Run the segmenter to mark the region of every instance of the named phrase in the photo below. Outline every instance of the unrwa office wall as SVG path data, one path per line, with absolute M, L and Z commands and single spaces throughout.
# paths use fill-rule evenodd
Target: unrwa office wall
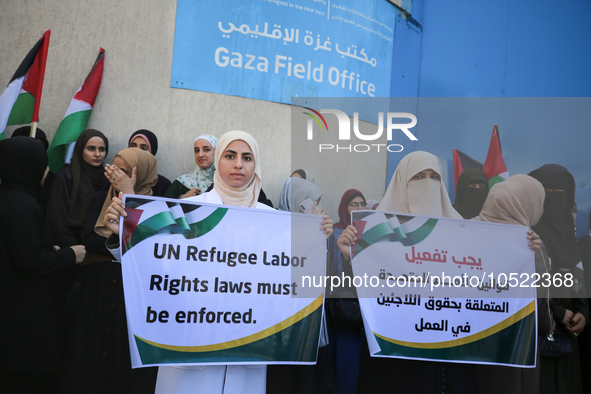
M 109 158 L 126 145 L 129 134 L 139 128 L 149 128 L 160 136 L 159 172 L 172 179 L 195 168 L 190 145 L 197 134 L 208 132 L 219 135 L 224 131 L 242 129 L 251 132 L 260 143 L 265 189 L 275 203 L 285 177 L 294 169 L 309 164 L 296 154 L 290 159 L 290 106 L 269 102 L 195 91 L 169 88 L 177 2 L 141 1 L 58 1 L 43 2 L 3 0 L 0 4 L 0 87 L 6 85 L 22 59 L 47 27 L 52 31 L 39 125 L 52 137 L 75 91 L 86 76 L 101 46 L 106 49 L 105 71 L 102 85 L 89 126 L 103 131 L 110 137 L 111 149 Z M 591 3 L 578 0 L 567 0 L 558 11 L 553 1 L 523 2 L 487 2 L 414 0 L 411 14 L 416 23 L 397 23 L 391 92 L 395 96 L 449 97 L 588 97 L 591 90 L 590 57 L 591 26 L 585 20 L 591 12 Z M 499 123 L 505 157 L 510 173 L 526 172 L 546 162 L 559 162 L 572 170 L 578 183 L 579 229 L 587 229 L 586 219 L 591 203 L 588 174 L 591 166 L 585 163 L 590 134 L 587 129 L 565 130 L 556 124 L 534 130 L 522 130 L 521 125 L 510 126 L 506 118 L 481 119 L 480 124 L 447 121 L 438 128 L 422 128 L 416 148 L 430 151 L 442 158 L 449 190 L 451 175 L 451 149 L 455 147 L 481 160 L 486 156 L 493 120 Z M 379 198 L 384 191 L 386 158 L 376 154 L 374 166 L 354 169 L 346 156 L 333 167 L 337 169 L 346 168 L 356 176 L 354 184 L 343 184 L 343 172 L 318 173 L 320 184 L 326 193 L 325 206 L 336 220 L 336 205 L 346 187 L 358 187 L 370 198 Z M 402 155 L 396 154 L 388 158 L 391 173 Z M 422 126 L 422 118 L 419 112 L 418 131 Z
M 74 94 L 90 70 L 101 46 L 106 50 L 103 80 L 88 127 L 103 131 L 108 136 L 110 145 L 108 160 L 127 145 L 129 135 L 137 129 L 146 128 L 156 133 L 159 138 L 158 165 L 160 173 L 172 179 L 195 168 L 192 146 L 195 137 L 205 132 L 218 136 L 229 130 L 246 130 L 258 140 L 261 157 L 264 190 L 276 205 L 285 178 L 296 168 L 314 169 L 297 152 L 291 157 L 290 125 L 291 109 L 289 105 L 198 91 L 170 88 L 176 13 L 176 1 L 113 1 L 65 0 L 55 1 L 3 0 L 0 6 L 0 86 L 6 86 L 22 59 L 46 29 L 51 29 L 51 36 L 41 105 L 39 126 L 52 138 Z M 337 210 L 341 195 L 349 186 L 361 189 L 370 197 L 377 198 L 383 194 L 386 165 L 386 154 L 372 156 L 373 177 L 356 176 L 356 185 L 342 183 L 342 175 L 321 171 L 317 175 L 320 186 L 325 191 L 324 206 L 332 217 L 338 220 Z M 330 164 L 336 168 L 348 166 L 347 159 L 344 155 Z M 359 173 L 366 174 L 366 169 L 358 168 Z M 9 136 L 15 127 L 6 129 Z

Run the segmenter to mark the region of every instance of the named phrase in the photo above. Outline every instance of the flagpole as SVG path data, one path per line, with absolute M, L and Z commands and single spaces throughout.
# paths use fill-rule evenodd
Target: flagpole
M 31 123 L 30 137 L 31 137 L 35 138 L 36 134 L 36 132 L 38 121 L 37 123 L 36 121 Z

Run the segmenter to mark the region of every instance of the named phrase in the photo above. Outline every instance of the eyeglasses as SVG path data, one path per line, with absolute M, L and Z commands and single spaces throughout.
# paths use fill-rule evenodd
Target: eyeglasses
M 366 202 L 353 202 L 348 205 L 354 208 L 365 208 L 367 206 Z

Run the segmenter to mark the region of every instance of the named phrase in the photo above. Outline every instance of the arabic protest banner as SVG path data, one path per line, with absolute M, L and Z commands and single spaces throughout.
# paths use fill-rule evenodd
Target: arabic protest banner
M 321 217 L 317 215 L 290 214 L 273 210 L 260 210 L 141 196 L 127 195 L 125 201 L 128 216 L 121 222 L 121 259 L 132 362 L 133 367 L 180 364 L 309 364 L 315 362 L 323 309 L 323 288 L 302 289 L 296 275 L 325 275 L 326 241 L 320 226 Z
M 386 0 L 369 0 L 363 2 L 344 0 L 337 3 L 324 0 L 227 0 L 223 2 L 215 0 L 178 0 L 171 80 L 171 87 L 197 90 L 285 103 L 290 103 L 292 97 L 389 97 L 396 8 Z
M 359 244 L 352 250 L 353 273 L 358 280 L 365 278 L 366 284 L 356 283 L 370 351 L 373 356 L 531 367 L 535 367 L 537 334 L 536 295 L 536 279 L 534 253 L 528 248 L 527 227 L 464 220 L 404 215 L 371 211 L 353 211 L 353 220 L 358 231 Z

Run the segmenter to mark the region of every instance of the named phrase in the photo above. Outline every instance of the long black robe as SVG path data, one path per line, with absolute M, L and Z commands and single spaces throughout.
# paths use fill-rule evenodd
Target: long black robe
M 2 182 L 0 186 L 0 275 L 2 282 L 0 289 L 0 391 L 6 390 L 5 381 L 16 373 L 22 381 L 19 390 L 25 390 L 22 385 L 31 384 L 31 377 L 55 373 L 59 365 L 60 310 L 57 289 L 57 282 L 62 274 L 75 266 L 75 255 L 72 249 L 66 247 L 55 252 L 51 233 L 45 221 L 44 214 L 38 199 L 40 182 L 47 163 L 47 156 L 41 145 L 31 137 L 16 137 L 0 142 L 0 178 Z M 48 386 L 44 392 L 52 392 Z M 44 156 L 44 161 L 36 156 Z
M 81 234 L 82 241 L 87 249 L 87 259 L 90 263 L 82 267 L 66 304 L 68 323 L 68 338 L 61 382 L 60 393 L 153 393 L 155 388 L 157 368 L 143 368 L 132 370 L 131 363 L 123 291 L 121 263 L 112 262 L 113 258 L 105 246 L 106 239 L 95 232 L 94 227 L 108 192 L 96 192 L 90 200 L 86 219 Z

